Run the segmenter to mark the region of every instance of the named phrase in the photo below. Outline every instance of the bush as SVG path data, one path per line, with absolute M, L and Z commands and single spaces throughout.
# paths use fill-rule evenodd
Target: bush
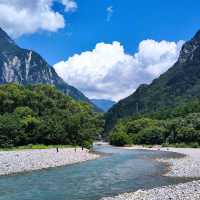
M 195 143 L 191 143 L 190 146 L 192 148 L 198 148 L 200 146 L 196 141 Z
M 131 140 L 128 134 L 121 132 L 117 132 L 119 133 L 113 133 L 109 136 L 109 140 L 111 145 L 119 146 L 123 146 L 131 143 Z
M 92 141 L 84 141 L 82 145 L 82 147 L 86 148 L 87 149 L 91 149 L 92 147 Z
M 163 137 L 164 133 L 166 130 L 162 128 L 158 127 L 154 126 L 156 127 L 149 127 L 144 129 L 139 132 L 136 139 L 137 143 L 142 144 L 162 144 L 163 142 Z

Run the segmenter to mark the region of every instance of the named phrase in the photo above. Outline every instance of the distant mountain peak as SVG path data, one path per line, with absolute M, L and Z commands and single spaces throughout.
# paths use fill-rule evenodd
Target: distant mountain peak
M 103 111 L 105 112 L 109 110 L 116 102 L 112 101 L 113 100 L 101 99 L 91 99 L 91 103 L 92 101 L 93 103 L 94 104 Z
M 196 33 L 192 39 L 192 41 L 196 40 L 197 41 L 200 43 L 200 30 L 196 32 Z
M 180 55 L 178 61 L 178 62 L 182 64 L 197 61 L 199 62 L 199 58 L 198 60 L 196 59 L 200 54 L 200 49 L 199 51 L 200 45 L 200 31 L 198 31 L 192 39 L 184 44 L 181 50 Z

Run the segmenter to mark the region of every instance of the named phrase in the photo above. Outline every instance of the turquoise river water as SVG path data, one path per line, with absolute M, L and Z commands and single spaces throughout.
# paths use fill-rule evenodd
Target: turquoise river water
M 109 146 L 94 146 L 95 150 L 102 153 L 109 153 L 96 160 L 89 161 L 78 164 L 55 168 L 8 176 L 4 176 L 0 177 L 0 200 L 97 200 L 103 197 L 116 195 L 120 193 L 132 191 L 139 189 L 144 189 L 188 181 L 183 179 L 171 178 L 163 177 L 162 174 L 166 172 L 167 166 L 154 160 L 154 158 L 165 157 L 173 157 L 178 155 L 174 153 L 157 151 L 133 150 L 126 150 L 121 148 L 117 148 Z

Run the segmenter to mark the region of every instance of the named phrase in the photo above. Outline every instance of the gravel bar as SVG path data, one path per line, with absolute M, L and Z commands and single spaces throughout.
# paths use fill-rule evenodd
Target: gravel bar
M 60 148 L 58 153 L 55 149 L 28 150 L 8 151 L 0 151 L 0 175 L 7 175 L 15 173 L 24 172 L 55 167 L 73 164 L 89 160 L 95 159 L 99 157 L 99 155 L 91 153 L 89 153 L 87 149 L 82 150 L 79 148 L 77 148 L 76 153 L 74 148 Z

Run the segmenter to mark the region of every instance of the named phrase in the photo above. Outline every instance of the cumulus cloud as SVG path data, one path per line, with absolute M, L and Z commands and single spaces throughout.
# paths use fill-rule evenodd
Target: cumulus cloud
M 141 83 L 148 83 L 165 71 L 175 63 L 178 57 L 183 41 L 175 42 L 162 41 L 158 42 L 153 40 L 144 40 L 139 44 L 138 51 L 133 55 L 126 54 L 123 46 L 118 42 L 113 42 L 112 44 L 98 43 L 92 51 L 87 51 L 80 54 L 76 54 L 68 59 L 67 61 L 62 61 L 54 65 L 56 72 L 68 83 L 75 86 L 85 93 L 89 98 L 102 98 L 118 100 L 127 96 L 133 92 Z
M 58 12 L 54 11 L 52 7 L 54 2 L 54 1 L 58 1 L 64 5 L 66 11 L 74 11 L 77 7 L 76 3 L 72 0 L 30 0 L 32 1 L 24 0 L 0 0 L 0 26 L 13 37 L 18 37 L 24 34 L 28 34 L 36 32 L 42 30 L 54 32 L 61 28 L 65 27 L 65 21 L 63 15 Z
M 78 7 L 76 2 L 73 0 L 61 0 L 62 3 L 65 7 L 65 11 L 69 12 L 73 12 L 77 10 Z

